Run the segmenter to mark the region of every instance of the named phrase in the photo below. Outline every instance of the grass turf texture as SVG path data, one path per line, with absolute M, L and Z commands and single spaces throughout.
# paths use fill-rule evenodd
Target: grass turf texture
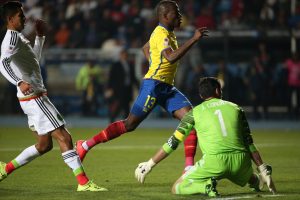
M 14 172 L 5 180 L 0 183 L 0 199 L 10 200 L 25 199 L 53 200 L 60 199 L 67 200 L 71 199 L 80 200 L 110 199 L 135 200 L 139 199 L 148 200 L 189 199 L 208 199 L 208 197 L 199 195 L 185 196 L 171 195 L 170 191 L 172 184 L 182 173 L 184 158 L 183 145 L 160 165 L 156 166 L 146 179 L 146 184 L 139 184 L 134 177 L 134 171 L 138 163 L 148 160 L 167 139 L 172 133 L 174 129 L 138 129 L 132 133 L 124 135 L 116 140 L 96 146 L 87 156 L 84 162 L 84 166 L 89 177 L 96 183 L 109 189 L 109 192 L 94 193 L 88 192 L 80 193 L 76 192 L 76 181 L 70 169 L 66 166 L 61 157 L 61 154 L 55 141 L 54 144 L 54 149 L 50 152 Z M 266 163 L 270 163 L 273 167 L 273 178 L 277 187 L 279 196 L 268 196 L 270 193 L 266 191 L 258 194 L 250 191 L 247 186 L 242 188 L 225 180 L 220 181 L 217 187 L 222 196 L 220 199 L 280 199 L 300 199 L 300 131 L 260 131 L 253 131 L 254 140 L 262 154 L 263 158 Z M 8 128 L 0 127 L 0 160 L 6 162 L 14 158 L 26 147 L 32 145 L 34 141 L 34 137 L 28 129 L 16 128 Z M 76 128 L 71 130 L 74 142 L 79 139 L 86 139 L 98 132 L 98 129 L 82 129 Z M 198 150 L 197 159 L 199 159 L 201 155 Z

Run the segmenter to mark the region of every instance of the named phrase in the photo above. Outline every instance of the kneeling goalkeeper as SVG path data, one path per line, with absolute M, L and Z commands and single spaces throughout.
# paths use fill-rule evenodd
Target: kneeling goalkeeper
M 270 166 L 265 164 L 253 142 L 248 123 L 243 110 L 237 105 L 231 102 L 222 100 L 222 93 L 221 86 L 217 78 L 208 77 L 200 79 L 199 85 L 199 93 L 204 102 L 200 104 L 186 114 L 181 121 L 175 132 L 157 153 L 147 162 L 140 163 L 135 171 L 135 175 L 139 182 L 143 183 L 146 175 L 150 172 L 153 167 L 165 158 L 176 149 L 180 142 L 184 140 L 192 129 L 195 128 L 199 141 L 199 145 L 203 155 L 201 159 L 189 170 L 180 177 L 174 184 L 172 188 L 172 193 L 177 194 L 205 194 L 211 197 L 215 197 L 219 195 L 216 189 L 217 180 L 228 179 L 232 182 L 243 187 L 248 183 L 250 187 L 259 192 L 266 183 L 270 192 L 275 193 L 276 189 L 271 177 L 272 170 Z M 259 175 L 255 174 L 253 171 L 251 160 L 256 164 Z

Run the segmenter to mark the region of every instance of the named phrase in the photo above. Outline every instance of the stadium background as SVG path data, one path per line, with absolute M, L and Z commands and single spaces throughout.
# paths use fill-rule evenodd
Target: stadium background
M 248 187 L 242 188 L 222 180 L 218 185 L 218 189 L 225 199 L 256 199 L 260 197 L 278 200 L 300 198 L 300 176 L 299 172 L 300 160 L 299 144 L 300 130 L 299 115 L 293 115 L 288 108 L 288 86 L 285 62 L 297 48 L 299 43 L 300 0 L 182 0 L 178 2 L 184 16 L 183 28 L 175 31 L 180 44 L 193 34 L 193 28 L 200 26 L 208 26 L 211 35 L 200 42 L 182 59 L 176 79 L 176 84 L 193 102 L 197 103 L 194 78 L 196 74 L 203 74 L 203 68 L 207 75 L 220 77 L 224 81 L 225 98 L 241 105 L 246 111 L 255 141 L 265 161 L 273 166 L 273 175 L 279 194 L 271 197 L 268 192 L 262 192 L 259 196 L 250 191 Z M 97 109 L 97 115 L 92 117 L 82 117 L 80 108 L 81 94 L 75 87 L 75 78 L 80 68 L 90 59 L 95 60 L 103 70 L 103 74 L 99 78 L 105 87 L 108 70 L 122 48 L 128 49 L 130 57 L 135 64 L 136 74 L 140 81 L 148 67 L 140 48 L 147 40 L 157 22 L 154 16 L 154 6 L 158 0 L 23 0 L 26 16 L 28 20 L 24 33 L 30 38 L 34 39 L 33 18 L 44 18 L 49 25 L 41 65 L 51 100 L 65 117 L 74 141 L 91 137 L 108 124 L 108 107 L 102 92 L 97 97 L 100 105 Z M 175 196 L 170 194 L 170 186 L 182 172 L 183 164 L 183 150 L 182 146 L 160 166 L 155 168 L 144 185 L 138 184 L 132 175 L 138 163 L 147 159 L 166 141 L 178 123 L 163 111 L 156 109 L 133 134 L 128 134 L 106 144 L 97 145 L 88 155 L 84 163 L 87 173 L 98 183 L 108 188 L 112 192 L 97 194 L 86 193 L 81 195 L 76 192 L 73 178 L 63 163 L 56 142 L 52 151 L 19 170 L 0 184 L 0 199 L 6 200 L 25 199 L 119 199 L 126 200 L 139 199 L 208 199 L 203 196 Z M 0 160 L 6 162 L 18 155 L 26 146 L 32 145 L 33 137 L 26 125 L 26 118 L 19 107 L 14 88 L 0 75 Z M 258 64 L 264 66 L 258 76 L 250 70 L 259 67 L 253 64 L 265 55 L 258 50 L 265 46 L 269 61 Z M 253 115 L 253 88 L 262 99 L 258 101 L 260 115 Z M 294 93 L 292 98 L 294 108 L 300 108 Z M 1 40 L 5 31 L 1 21 Z M 268 113 L 262 112 L 265 105 L 268 109 Z M 200 158 L 201 152 L 197 151 L 196 159 Z
M 248 114 L 249 118 L 256 120 L 263 119 L 299 119 L 298 115 L 294 117 L 288 108 L 289 97 L 287 78 L 288 73 L 285 67 L 285 62 L 297 48 L 299 31 L 300 2 L 295 0 L 254 0 L 250 1 L 240 0 L 187 0 L 189 1 L 177 1 L 182 9 L 183 19 L 182 27 L 176 33 L 180 44 L 192 35 L 195 27 L 206 26 L 210 31 L 210 36 L 199 43 L 181 60 L 175 84 L 194 104 L 198 103 L 195 80 L 195 74 L 220 77 L 224 82 L 224 98 L 242 105 Z M 75 89 L 75 78 L 81 66 L 91 59 L 95 60 L 103 70 L 103 74 L 99 78 L 105 88 L 109 68 L 118 56 L 120 49 L 125 48 L 129 50 L 131 58 L 135 65 L 137 77 L 141 80 L 148 66 L 141 51 L 142 46 L 157 23 L 154 7 L 158 1 L 118 0 L 54 0 L 48 1 L 28 0 L 23 2 L 27 19 L 24 34 L 33 40 L 34 36 L 33 19 L 40 18 L 46 20 L 49 26 L 43 55 L 42 66 L 50 98 L 61 112 L 66 116 L 80 116 L 80 92 Z M 21 113 L 15 95 L 15 90 L 1 75 L 0 82 L 1 93 L 0 98 L 0 110 L 1 116 Z M 97 96 L 100 105 L 97 110 L 97 117 L 106 119 L 108 110 L 102 91 Z M 152 116 L 157 117 L 166 117 L 165 113 L 157 108 Z M 292 106 L 298 109 L 296 95 L 292 94 Z M 259 105 L 259 113 L 254 116 L 253 111 L 253 104 Z M 263 66 L 259 72 L 254 70 L 259 65 Z M 1 36 L 5 33 L 2 25 Z M 255 94 L 257 99 L 256 104 L 253 97 Z M 265 52 L 261 50 L 265 47 Z

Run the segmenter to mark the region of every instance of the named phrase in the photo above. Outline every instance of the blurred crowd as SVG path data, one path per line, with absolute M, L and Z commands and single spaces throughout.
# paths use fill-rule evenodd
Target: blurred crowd
M 34 32 L 33 27 L 33 20 L 36 18 L 41 18 L 46 20 L 50 26 L 48 34 L 47 47 L 70 48 L 100 48 L 107 39 L 111 38 L 115 38 L 128 48 L 141 47 L 146 41 L 157 22 L 155 18 L 155 6 L 159 0 L 53 0 L 49 1 L 37 0 L 21 0 L 24 4 L 27 19 L 28 17 L 27 25 L 24 31 L 25 35 L 29 35 Z M 245 0 L 176 0 L 182 9 L 183 19 L 182 29 L 188 30 L 192 30 L 196 27 L 206 26 L 209 30 L 215 30 L 232 29 L 236 30 L 243 29 L 255 29 L 259 30 L 272 29 L 288 29 L 292 27 L 299 28 L 300 16 L 300 7 L 296 7 L 296 13 L 291 15 L 291 0 L 253 0 L 249 1 Z
M 222 57 L 214 63 L 207 63 L 199 64 L 193 67 L 190 64 L 183 73 L 184 80 L 180 82 L 179 86 L 183 92 L 187 95 L 194 105 L 198 105 L 201 101 L 198 95 L 197 86 L 200 77 L 211 76 L 219 78 L 221 81 L 223 89 L 223 98 L 247 107 L 248 105 L 251 110 L 251 117 L 254 119 L 267 119 L 274 118 L 274 113 L 278 112 L 278 118 L 300 119 L 300 58 L 298 52 L 293 53 L 292 55 L 281 62 L 274 62 L 277 60 L 264 42 L 260 42 L 257 46 L 256 52 L 251 60 L 247 60 L 241 63 L 226 62 Z M 276 107 L 286 108 L 285 111 L 276 110 Z M 281 113 L 287 113 L 284 115 Z

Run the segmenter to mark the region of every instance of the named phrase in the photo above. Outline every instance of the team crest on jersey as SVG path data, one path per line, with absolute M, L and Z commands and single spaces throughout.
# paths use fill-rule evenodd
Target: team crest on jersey
M 163 45 L 166 47 L 169 46 L 169 40 L 170 39 L 166 38 L 165 37 Z
M 57 118 L 61 121 L 63 121 L 63 119 L 61 115 L 59 114 L 57 114 Z

